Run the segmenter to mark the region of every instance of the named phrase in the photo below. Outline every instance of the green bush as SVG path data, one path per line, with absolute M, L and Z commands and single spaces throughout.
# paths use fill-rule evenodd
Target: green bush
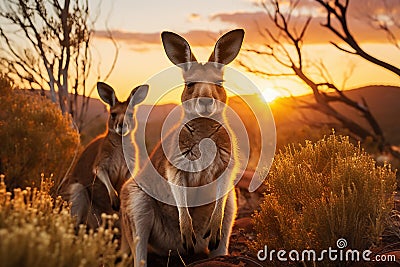
M 40 183 L 41 172 L 47 176 L 53 175 L 56 185 L 61 180 L 69 168 L 76 151 L 79 147 L 79 134 L 73 129 L 71 119 L 67 116 L 63 116 L 56 104 L 52 103 L 50 100 L 35 93 L 11 88 L 11 86 L 4 77 L 0 77 L 0 139 L 2 144 L 0 151 L 0 174 L 5 174 L 7 187 L 11 190 L 15 188 L 36 185 L 37 187 Z
M 13 199 L 11 193 L 6 191 L 6 186 L 1 176 L 0 187 L 0 258 L 2 267 L 27 267 L 37 266 L 46 267 L 63 266 L 67 267 L 120 266 L 127 266 L 131 259 L 125 255 L 121 255 L 117 249 L 118 243 L 113 237 L 117 230 L 112 229 L 113 218 L 109 216 L 102 221 L 107 221 L 107 227 L 101 226 L 96 233 L 91 232 L 87 233 L 83 226 L 75 236 L 74 224 L 67 205 L 60 198 L 54 199 L 48 194 L 53 183 L 49 180 L 42 182 L 40 190 L 28 188 L 25 190 L 15 189 Z M 119 264 L 114 264 L 118 256 L 121 260 Z
M 266 195 L 263 203 L 253 216 L 257 238 L 249 244 L 254 251 L 262 250 L 266 244 L 269 249 L 301 250 L 306 249 L 322 250 L 331 247 L 336 247 L 336 241 L 340 238 L 346 238 L 349 249 L 365 249 L 379 245 L 382 234 L 387 220 L 393 207 L 393 192 L 395 188 L 395 172 L 387 165 L 378 167 L 372 157 L 359 148 L 350 143 L 348 137 L 332 135 L 313 144 L 309 141 L 303 146 L 290 146 L 278 154 L 270 171 L 267 181 L 271 194 Z

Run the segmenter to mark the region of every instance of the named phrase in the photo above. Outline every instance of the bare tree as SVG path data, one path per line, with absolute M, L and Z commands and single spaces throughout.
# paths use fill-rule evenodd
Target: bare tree
M 301 0 L 290 0 L 289 7 L 282 10 L 280 0 L 270 0 L 267 2 L 262 2 L 261 4 L 274 28 L 270 29 L 271 23 L 268 23 L 268 27 L 260 29 L 260 34 L 264 37 L 265 43 L 262 48 L 259 47 L 247 49 L 248 55 L 254 54 L 266 57 L 273 60 L 286 70 L 286 72 L 278 71 L 277 72 L 262 70 L 258 67 L 254 68 L 248 60 L 245 59 L 239 62 L 245 69 L 254 73 L 266 76 L 290 76 L 297 77 L 311 89 L 316 103 L 302 102 L 301 107 L 316 110 L 333 118 L 340 126 L 348 129 L 353 137 L 358 140 L 364 140 L 368 137 L 372 137 L 381 150 L 387 150 L 397 157 L 400 155 L 391 149 L 378 122 L 370 110 L 365 100 L 358 102 L 348 97 L 343 89 L 338 87 L 330 77 L 328 70 L 322 62 L 315 64 L 306 61 L 303 52 L 303 45 L 306 32 L 312 20 L 311 17 L 306 18 L 302 24 L 295 24 L 292 19 L 293 13 Z M 365 127 L 360 123 L 352 119 L 332 103 L 341 103 L 355 111 L 366 121 L 369 127 Z M 316 71 L 319 74 L 317 79 L 312 73 Z
M 400 68 L 377 58 L 364 50 L 357 41 L 350 31 L 348 21 L 348 10 L 351 0 L 313 0 L 325 9 L 326 13 L 326 22 L 321 25 L 328 29 L 348 45 L 350 46 L 350 49 L 341 46 L 334 42 L 330 42 L 337 48 L 347 53 L 360 56 L 370 62 L 388 70 L 399 76 L 400 76 Z M 371 19 L 378 23 L 379 28 L 387 33 L 390 40 L 398 45 L 396 36 L 389 26 L 388 21 L 385 21 L 375 16 L 371 16 Z M 393 23 L 398 23 L 396 19 L 393 15 L 388 14 L 388 18 L 392 20 Z
M 398 49 L 400 49 L 400 42 L 398 32 L 400 29 L 400 14 L 397 7 L 394 5 L 398 5 L 398 2 L 385 0 L 382 0 L 380 8 L 385 14 L 368 13 L 364 14 L 364 15 L 371 26 L 375 29 L 382 31 L 387 34 L 387 39 Z
M 83 128 L 83 123 L 89 102 L 89 97 L 93 88 L 88 88 L 87 81 L 92 65 L 92 58 L 90 44 L 93 32 L 93 22 L 89 14 L 89 0 L 5 0 L 0 7 L 0 38 L 2 42 L 0 54 L 0 63 L 9 77 L 22 87 L 40 89 L 45 93 L 45 89 L 49 89 L 51 101 L 58 103 L 63 113 L 70 113 L 79 129 Z M 81 101 L 78 101 L 80 95 L 82 95 Z M 115 61 L 110 70 L 114 68 Z

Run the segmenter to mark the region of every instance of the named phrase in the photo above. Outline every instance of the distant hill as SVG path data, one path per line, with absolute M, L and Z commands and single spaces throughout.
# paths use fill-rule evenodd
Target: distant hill
M 314 110 L 300 108 L 300 101 L 314 102 L 312 94 L 298 97 L 278 99 L 269 105 L 275 118 L 278 140 L 278 146 L 281 147 L 286 142 L 300 140 L 306 138 L 312 139 L 312 135 L 317 134 L 313 128 L 307 128 L 307 124 L 317 122 L 322 124 L 332 122 L 332 119 Z M 357 101 L 364 97 L 369 107 L 379 122 L 389 141 L 396 145 L 400 145 L 400 87 L 390 86 L 369 86 L 346 91 L 346 94 L 351 98 Z M 264 102 L 255 95 L 246 95 L 239 97 L 234 97 L 230 99 L 230 106 L 237 111 L 239 115 L 244 122 L 247 129 L 251 134 L 251 138 L 256 144 L 260 141 L 259 131 L 254 132 L 254 128 L 255 119 L 248 107 L 245 106 L 240 98 L 251 104 L 253 108 L 258 108 L 263 109 Z M 87 128 L 84 129 L 83 135 L 85 143 L 96 135 L 104 131 L 107 118 L 107 114 L 105 106 L 100 100 L 92 99 L 90 105 L 89 112 L 87 118 Z M 160 126 L 168 114 L 175 106 L 174 104 L 158 105 L 153 108 L 146 126 L 148 130 L 146 132 L 150 133 L 146 140 L 151 148 L 158 139 L 160 135 Z M 143 127 L 145 123 L 142 115 L 152 107 L 147 105 L 141 105 L 138 112 L 139 127 Z M 358 114 L 341 105 L 336 106 L 345 113 L 348 113 L 350 117 L 362 122 Z M 302 131 L 303 136 L 300 136 Z
M 400 145 L 400 87 L 390 86 L 380 86 L 368 86 L 346 91 L 346 95 L 353 100 L 360 101 L 364 98 L 372 113 L 380 124 L 389 141 L 394 144 Z M 278 131 L 286 131 L 299 127 L 303 127 L 305 124 L 318 122 L 323 124 L 325 122 L 332 122 L 331 118 L 315 110 L 300 108 L 301 101 L 311 102 L 315 102 L 312 95 L 299 96 L 301 97 L 279 99 L 270 105 L 273 112 Z M 338 109 L 367 128 L 367 125 L 359 115 L 353 110 L 341 104 L 334 104 Z

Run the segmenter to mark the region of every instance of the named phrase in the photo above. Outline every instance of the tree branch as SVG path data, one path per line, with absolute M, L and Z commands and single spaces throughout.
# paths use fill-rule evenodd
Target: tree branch
M 400 76 L 400 68 L 393 65 L 384 61 L 380 60 L 363 50 L 350 32 L 347 21 L 347 11 L 350 1 L 351 0 L 346 0 L 343 5 L 340 0 L 334 0 L 334 7 L 331 6 L 332 1 L 320 0 L 313 0 L 321 5 L 327 12 L 326 17 L 326 23 L 322 25 L 327 28 L 338 37 L 350 46 L 355 52 L 351 52 L 336 45 L 336 47 L 345 52 L 358 55 L 370 62 L 374 64 L 384 68 L 390 71 L 399 76 Z M 332 23 L 332 14 L 340 25 L 335 27 Z M 342 35 L 339 31 L 338 26 L 343 33 Z

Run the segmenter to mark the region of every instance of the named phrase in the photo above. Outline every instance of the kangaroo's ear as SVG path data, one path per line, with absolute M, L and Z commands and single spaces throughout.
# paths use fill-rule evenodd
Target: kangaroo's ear
M 216 62 L 221 64 L 226 65 L 233 61 L 239 53 L 243 41 L 244 35 L 244 29 L 237 29 L 229 32 L 220 37 L 215 46 L 214 50 L 209 59 L 209 62 Z
M 130 95 L 130 100 L 131 104 L 136 105 L 142 102 L 146 97 L 148 93 L 149 87 L 149 85 L 140 85 L 133 89 Z
M 192 52 L 189 43 L 182 37 L 174 33 L 170 32 L 164 31 L 161 35 L 163 45 L 166 53 L 171 62 L 180 67 L 185 71 L 190 68 L 190 62 L 195 62 L 197 61 Z
M 98 82 L 97 85 L 97 89 L 100 97 L 103 101 L 111 106 L 114 106 L 116 102 L 116 100 L 115 93 L 113 88 L 107 84 L 102 82 Z

